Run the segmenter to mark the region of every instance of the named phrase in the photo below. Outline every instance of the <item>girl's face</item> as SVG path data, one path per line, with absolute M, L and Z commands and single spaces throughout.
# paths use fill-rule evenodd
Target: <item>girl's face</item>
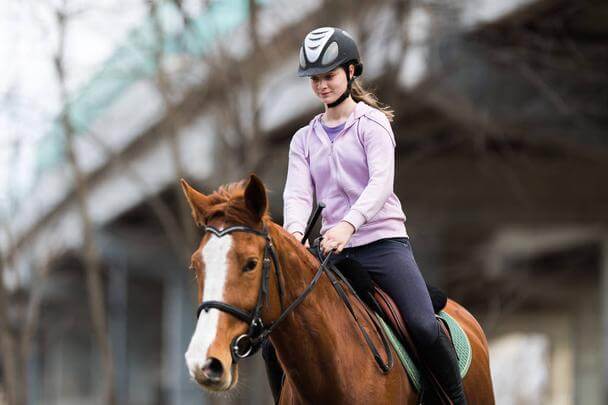
M 330 104 L 336 100 L 346 91 L 347 83 L 346 73 L 342 67 L 338 67 L 327 73 L 311 76 L 310 79 L 311 87 L 315 95 L 325 104 Z M 352 65 L 348 67 L 354 72 Z

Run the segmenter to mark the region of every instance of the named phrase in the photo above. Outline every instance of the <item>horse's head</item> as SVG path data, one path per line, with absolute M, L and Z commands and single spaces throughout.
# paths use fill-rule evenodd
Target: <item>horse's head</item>
M 249 180 L 221 187 L 215 192 L 207 196 L 195 190 L 183 179 L 181 183 L 197 226 L 207 229 L 191 258 L 191 267 L 196 277 L 199 303 L 220 302 L 249 313 L 256 307 L 262 279 L 263 260 L 265 256 L 266 238 L 257 233 L 246 231 L 230 231 L 231 227 L 242 226 L 254 231 L 264 231 L 264 222 L 270 222 L 267 212 L 267 200 L 265 187 L 255 175 L 251 175 Z M 230 312 L 203 305 L 185 357 L 190 374 L 201 386 L 214 391 L 226 391 L 237 383 L 238 369 L 230 348 L 236 338 L 247 332 L 250 325 Z

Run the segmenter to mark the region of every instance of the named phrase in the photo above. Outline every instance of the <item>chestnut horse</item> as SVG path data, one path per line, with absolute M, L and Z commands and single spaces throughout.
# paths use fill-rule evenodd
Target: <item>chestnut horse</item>
M 280 404 L 415 404 L 418 397 L 403 368 L 397 363 L 387 372 L 382 372 L 371 354 L 360 330 L 326 275 L 319 271 L 320 263 L 302 244 L 269 218 L 265 186 L 254 174 L 248 180 L 221 187 L 213 194 L 205 195 L 195 190 L 182 179 L 182 187 L 192 211 L 194 222 L 205 231 L 198 246 L 191 258 L 191 268 L 195 272 L 200 306 L 197 324 L 185 356 L 190 375 L 198 384 L 211 391 L 228 391 L 238 383 L 238 360 L 254 352 L 252 337 L 269 337 L 286 374 L 280 399 Z M 464 383 L 468 404 L 491 405 L 494 401 L 489 365 L 487 341 L 479 324 L 462 306 L 450 300 L 444 310 L 458 321 L 469 337 L 473 352 L 473 359 Z M 357 315 L 376 347 L 382 348 L 382 341 L 371 324 L 360 301 L 347 292 Z M 239 348 L 241 341 L 248 341 L 249 347 Z

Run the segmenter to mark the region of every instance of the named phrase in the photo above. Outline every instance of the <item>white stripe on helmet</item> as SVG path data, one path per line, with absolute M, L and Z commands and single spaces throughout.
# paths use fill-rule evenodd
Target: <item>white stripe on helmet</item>
M 309 62 L 313 63 L 317 61 L 320 55 L 326 44 L 331 37 L 335 31 L 335 29 L 330 27 L 325 27 L 316 29 L 311 32 L 305 37 L 304 44 L 304 50 L 306 54 L 306 57 Z

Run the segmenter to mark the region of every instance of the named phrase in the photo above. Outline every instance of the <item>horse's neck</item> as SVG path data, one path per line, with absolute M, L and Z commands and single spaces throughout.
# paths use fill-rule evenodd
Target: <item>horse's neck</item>
M 311 282 L 320 265 L 316 259 L 311 259 L 311 256 L 303 246 L 297 243 L 284 231 L 277 225 L 273 223 L 270 232 L 274 242 L 279 263 L 281 278 L 281 282 L 284 283 L 285 301 L 286 306 L 300 296 Z M 311 293 L 300 305 L 308 304 L 304 307 L 325 308 L 341 303 L 330 283 L 328 281 L 326 275 L 321 277 Z M 304 312 L 299 309 L 294 312 Z M 325 298 L 326 294 L 331 297 Z M 318 312 L 315 316 L 320 316 Z
M 322 275 L 314 289 L 284 321 L 270 337 L 276 349 L 277 353 L 287 372 L 296 385 L 321 391 L 326 388 L 334 389 L 340 372 L 339 367 L 344 367 L 344 362 L 340 359 L 342 351 L 348 350 L 351 354 L 362 346 L 355 343 L 351 344 L 349 338 L 354 336 L 350 318 L 345 310 L 345 306 L 325 275 Z M 287 306 L 300 295 L 311 281 L 317 269 L 306 256 L 306 251 L 295 246 L 282 232 L 278 237 L 280 246 L 277 250 L 285 291 L 285 305 Z M 319 367 L 324 368 L 321 373 Z

